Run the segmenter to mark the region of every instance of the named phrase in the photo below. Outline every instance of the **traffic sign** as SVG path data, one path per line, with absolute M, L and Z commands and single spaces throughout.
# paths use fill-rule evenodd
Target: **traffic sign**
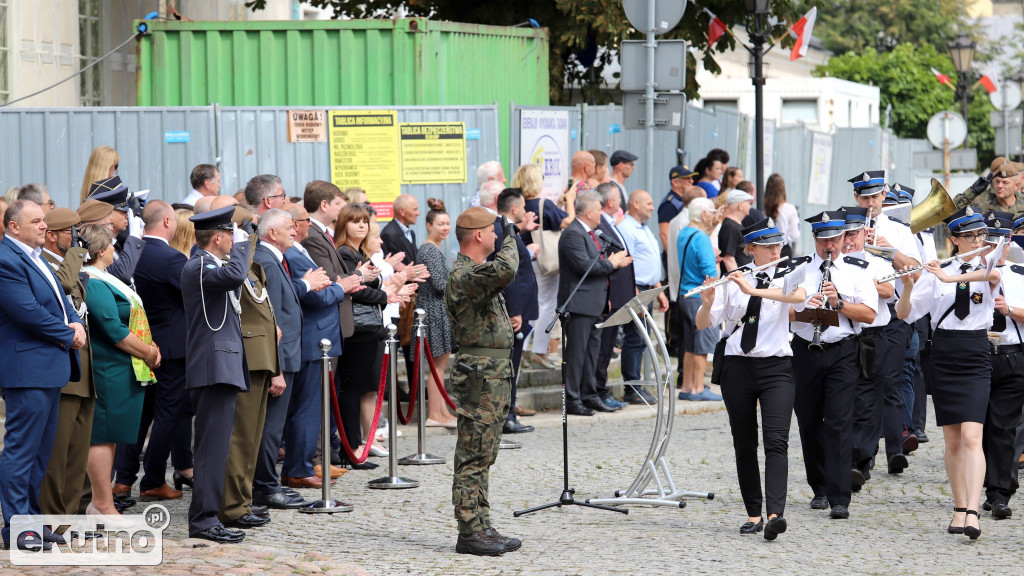
M 916 170 L 923 170 L 944 171 L 944 152 L 941 150 L 929 150 L 931 151 L 914 152 L 913 157 L 913 168 Z M 974 171 L 977 167 L 977 149 L 957 149 L 949 151 L 950 170 L 957 170 Z
M 686 79 L 686 40 L 660 40 L 655 49 L 655 81 L 656 90 L 667 90 L 681 91 L 685 89 Z M 645 40 L 622 41 L 619 56 L 621 69 L 620 91 L 642 91 L 646 90 L 647 60 Z
M 997 110 L 1012 110 L 1016 108 L 1020 105 L 1022 98 L 1022 94 L 1020 86 L 1015 82 L 1005 80 L 1000 83 L 998 90 L 989 94 L 990 101 Z
M 654 127 L 659 129 L 682 130 L 684 121 L 686 98 L 684 94 L 672 93 L 662 93 L 655 96 L 654 103 Z M 643 93 L 623 93 L 624 120 L 623 124 L 625 129 L 646 129 L 646 99 Z
M 949 148 L 956 148 L 963 144 L 967 135 L 967 125 L 962 116 L 952 111 L 941 111 L 932 116 L 927 125 L 927 138 L 932 145 L 941 149 L 946 145 L 944 140 L 948 139 Z
M 663 34 L 674 28 L 680 21 L 685 11 L 687 2 L 683 0 L 655 0 L 655 27 L 653 31 L 657 35 Z M 623 6 L 629 22 L 637 31 L 645 33 L 649 32 L 648 25 L 648 6 L 649 0 L 623 0 Z

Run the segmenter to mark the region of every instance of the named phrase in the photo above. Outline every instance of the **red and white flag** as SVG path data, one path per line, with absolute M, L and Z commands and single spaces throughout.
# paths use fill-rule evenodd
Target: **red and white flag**
M 986 90 L 990 94 L 994 93 L 998 91 L 997 85 L 993 79 L 987 75 L 983 75 L 978 81 Z
M 952 83 L 949 77 L 932 67 L 931 72 L 933 73 L 940 83 L 947 85 L 952 86 Z
M 810 9 L 806 14 L 791 27 L 791 30 L 796 33 L 797 37 L 791 51 L 791 62 L 806 55 L 816 18 L 817 10 L 816 6 Z
M 710 20 L 708 32 L 708 47 L 713 46 L 726 31 L 727 28 L 724 22 L 719 19 L 716 15 L 706 8 L 703 10 L 710 16 Z

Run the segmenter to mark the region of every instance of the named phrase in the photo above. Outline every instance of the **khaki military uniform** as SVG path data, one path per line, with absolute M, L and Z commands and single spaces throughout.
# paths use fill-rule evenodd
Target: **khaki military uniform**
M 514 280 L 518 266 L 518 254 L 514 236 L 507 237 L 493 261 L 478 264 L 464 254 L 459 254 L 448 277 L 445 293 L 445 307 L 450 318 L 454 340 L 460 348 L 454 360 L 450 381 L 452 395 L 456 401 L 458 417 L 458 436 L 454 460 L 453 501 L 460 534 L 467 535 L 490 528 L 488 491 L 489 485 L 489 468 L 496 461 L 503 424 L 507 416 L 510 401 L 512 369 L 511 354 L 514 343 L 514 335 L 501 291 Z M 458 369 L 460 363 L 471 370 L 469 375 Z
M 1017 214 L 1024 212 L 1024 196 L 1021 192 L 1015 193 L 1015 201 L 1013 205 L 1009 206 L 1004 206 L 1000 204 L 991 188 L 989 190 L 975 198 L 973 204 L 983 213 L 992 210 L 1002 211 Z

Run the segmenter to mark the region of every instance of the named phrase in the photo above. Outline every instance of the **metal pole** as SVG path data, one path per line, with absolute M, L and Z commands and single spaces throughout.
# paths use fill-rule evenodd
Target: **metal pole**
M 761 28 L 761 18 L 760 14 L 754 14 L 754 33 L 751 38 L 753 44 L 754 72 L 752 82 L 755 88 L 755 141 L 756 203 L 759 208 L 764 208 L 764 126 L 763 89 L 765 82 L 763 74 L 763 47 L 765 40 Z
M 425 330 L 425 313 L 423 309 L 417 308 L 414 312 L 414 333 L 416 340 L 419 344 L 419 358 L 421 368 L 419 372 L 411 376 L 417 379 L 417 401 L 419 406 L 417 427 L 418 437 L 418 449 L 417 453 L 401 458 L 398 463 L 404 465 L 417 465 L 442 464 L 446 462 L 445 458 L 427 453 L 425 448 L 427 404 L 426 389 L 431 378 L 429 367 L 427 362 Z M 427 378 L 423 379 L 424 365 L 428 373 Z M 413 349 L 417 348 L 413 343 Z
M 332 344 L 329 339 L 320 339 L 319 346 L 322 353 L 321 360 L 321 409 L 322 413 L 321 446 L 323 456 L 321 465 L 322 471 L 322 500 L 311 503 L 309 507 L 299 509 L 300 512 L 309 513 L 323 513 L 352 512 L 353 506 L 349 504 L 332 500 L 331 495 L 331 486 L 330 459 L 329 455 L 330 445 L 330 388 L 333 384 L 330 377 L 330 360 L 328 353 Z
M 969 89 L 968 84 L 969 80 L 966 72 L 959 75 L 959 86 L 960 90 L 962 115 L 966 125 L 968 122 L 968 99 Z M 965 148 L 969 145 L 966 137 L 962 146 Z
M 398 414 L 397 368 L 398 342 L 396 338 L 397 328 L 396 324 L 388 324 L 386 330 L 388 337 L 386 343 L 389 355 L 388 378 L 389 402 L 389 469 L 388 476 L 369 481 L 367 484 L 369 488 L 380 489 L 399 489 L 416 488 L 420 485 L 418 481 L 396 476 L 397 462 L 396 449 Z
M 645 44 L 647 56 L 647 78 L 645 94 L 645 135 L 646 139 L 645 156 L 645 188 L 653 194 L 654 180 L 654 130 L 655 80 L 655 52 L 657 44 L 655 37 L 655 22 L 656 0 L 647 0 L 647 31 Z

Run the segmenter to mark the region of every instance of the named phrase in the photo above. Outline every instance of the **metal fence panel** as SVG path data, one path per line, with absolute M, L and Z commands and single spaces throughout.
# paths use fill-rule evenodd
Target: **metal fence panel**
M 586 149 L 595 149 L 603 151 L 610 157 L 615 150 L 626 150 L 640 157 L 635 163 L 634 170 L 626 184 L 627 190 L 645 189 L 647 163 L 644 154 L 646 139 L 644 130 L 623 130 L 623 108 L 618 106 L 583 106 L 583 143 Z M 655 132 L 655 151 L 653 171 L 653 190 L 649 190 L 656 205 L 660 202 L 669 189 L 668 173 L 677 163 L 676 151 L 679 135 L 678 131 L 660 130 Z
M 833 139 L 833 156 L 829 207 L 834 208 L 845 204 L 854 202 L 852 185 L 847 180 L 865 171 L 882 169 L 885 165 L 883 160 L 882 129 L 878 126 L 869 128 L 838 128 Z
M 915 152 L 929 151 L 933 149 L 932 145 L 926 140 L 920 139 L 907 139 L 893 138 L 890 170 L 886 174 L 891 174 L 890 181 L 898 182 L 912 188 L 915 181 L 920 177 L 927 177 L 931 173 L 927 170 L 914 170 L 913 165 L 913 156 Z M 927 196 L 929 190 L 915 190 L 915 202 L 919 202 Z

